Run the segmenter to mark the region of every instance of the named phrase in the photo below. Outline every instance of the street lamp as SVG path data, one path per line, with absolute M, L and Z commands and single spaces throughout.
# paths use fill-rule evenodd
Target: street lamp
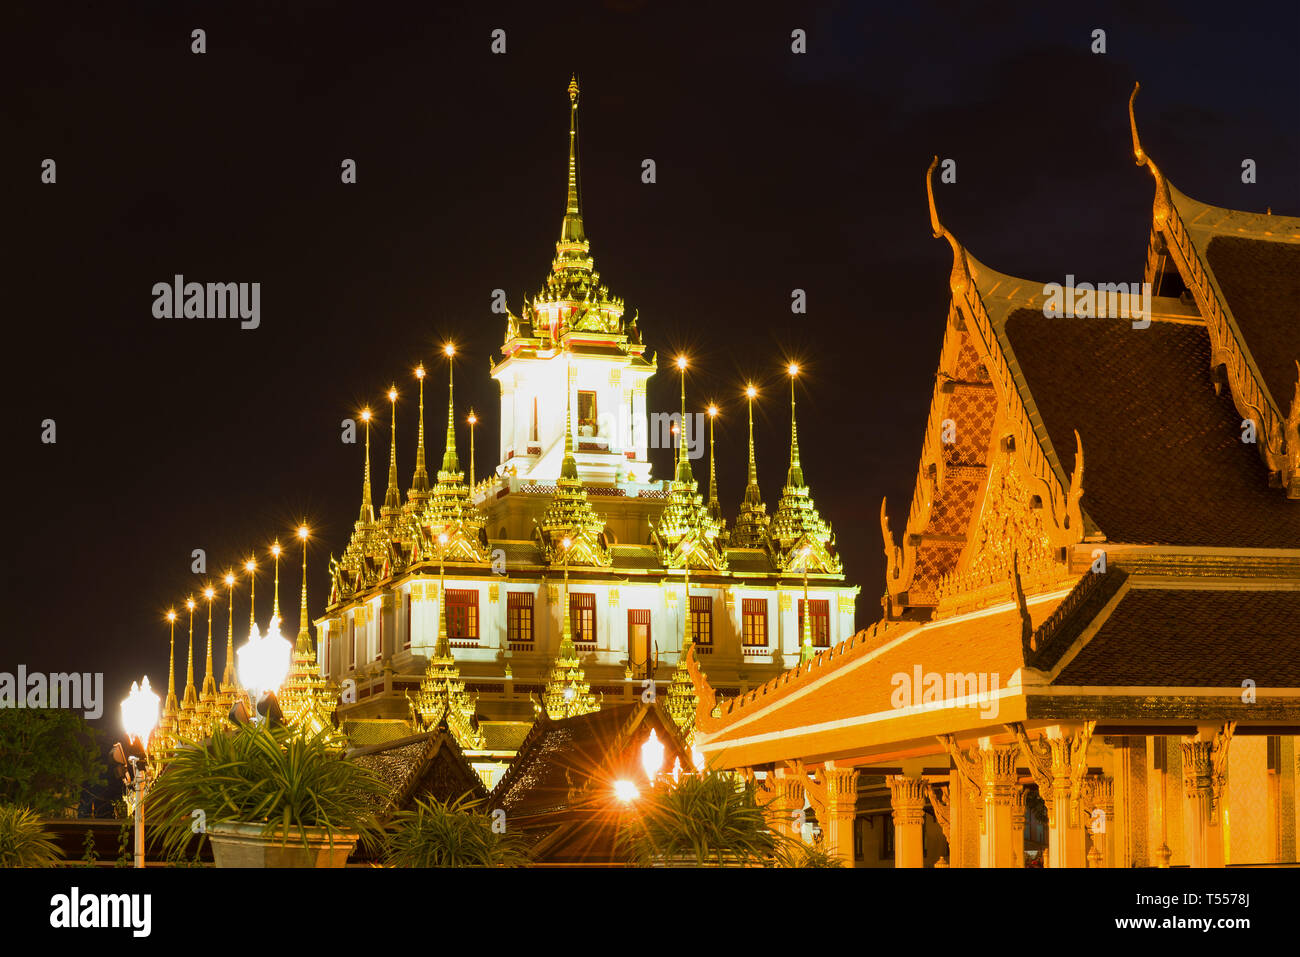
M 653 786 L 662 768 L 665 755 L 665 749 L 663 743 L 659 741 L 656 731 L 652 728 L 649 736 L 641 748 L 641 763 L 649 782 Z
M 240 683 L 248 690 L 253 713 L 250 720 L 257 721 L 259 700 L 263 695 L 274 694 L 287 677 L 293 646 L 281 635 L 278 599 L 278 571 L 281 548 L 277 540 L 271 550 L 275 560 L 275 593 L 273 614 L 265 635 L 259 635 L 254 622 L 248 643 L 238 650 Z
M 143 798 L 145 789 L 144 774 L 138 764 L 140 754 L 145 753 L 150 735 L 158 723 L 160 698 L 152 690 L 146 675 L 140 684 L 133 682 L 128 696 L 121 704 L 123 726 L 128 736 L 128 744 L 134 739 L 138 753 L 131 753 L 128 757 L 134 807 L 134 867 L 144 868 L 144 843 Z

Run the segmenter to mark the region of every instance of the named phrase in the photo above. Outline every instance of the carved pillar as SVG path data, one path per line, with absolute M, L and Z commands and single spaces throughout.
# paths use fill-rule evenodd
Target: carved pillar
M 1089 776 L 1088 789 L 1090 812 L 1087 817 L 1087 830 L 1092 848 L 1089 852 L 1089 860 L 1099 867 L 1115 867 L 1118 823 L 1115 818 L 1115 790 L 1113 778 L 1101 775 Z
M 1110 867 L 1128 869 L 1140 862 L 1144 867 L 1149 863 L 1148 790 L 1146 759 L 1146 738 L 1138 735 L 1119 738 L 1116 746 L 1113 781 L 1114 808 L 1113 833 L 1107 860 Z
M 951 785 L 942 791 L 937 784 L 930 783 L 928 787 L 928 796 L 936 820 L 948 845 L 947 855 L 942 855 L 935 863 L 935 867 L 949 867 L 948 860 L 952 855 L 953 840 L 952 835 L 952 812 L 950 795 L 951 791 Z
M 1014 867 L 1023 868 L 1024 864 L 1024 842 L 1026 814 L 1026 789 L 1017 782 L 1012 793 L 1011 825 Z
M 1011 725 L 1019 739 L 1021 748 L 1048 810 L 1049 842 L 1047 863 L 1049 867 L 1086 867 L 1086 834 L 1080 808 L 1088 749 L 1095 721 L 1086 721 L 1077 732 L 1061 725 L 1046 728 L 1046 746 L 1030 741 L 1022 724 Z
M 770 794 L 773 828 L 782 836 L 799 841 L 803 840 L 802 828 L 803 810 L 805 802 L 804 781 L 805 776 L 793 774 L 784 768 L 778 768 L 774 773 L 767 776 L 767 789 Z
M 890 788 L 894 827 L 894 864 L 896 868 L 920 868 L 924 866 L 923 826 L 925 817 L 926 783 L 922 778 L 891 775 L 886 779 Z
M 1211 845 L 1214 835 L 1213 817 L 1212 766 L 1211 757 L 1212 741 L 1189 739 L 1181 742 L 1183 765 L 1183 779 L 1187 813 L 1186 830 L 1189 866 L 1200 868 L 1222 865 L 1221 853 L 1218 863 L 1213 863 Z
M 828 761 L 816 778 L 805 782 L 806 792 L 816 811 L 822 829 L 825 851 L 841 859 L 846 867 L 855 867 L 853 834 L 856 815 L 858 771 L 854 768 L 838 768 Z
M 1019 787 L 1015 767 L 1019 751 L 1019 745 L 992 746 L 987 744 L 975 752 L 980 769 L 982 816 L 980 859 L 980 867 L 1016 867 L 1017 852 L 1013 845 L 1012 807 L 1015 802 L 1015 790 Z M 1023 817 L 1019 855 L 1023 859 Z

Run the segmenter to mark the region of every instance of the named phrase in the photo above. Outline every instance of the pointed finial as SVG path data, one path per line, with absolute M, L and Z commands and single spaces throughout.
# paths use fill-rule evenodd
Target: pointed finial
M 168 703 L 174 701 L 175 697 L 174 662 L 174 626 L 176 615 L 175 610 L 169 609 L 166 617 L 169 623 L 169 630 L 170 634 L 169 643 L 170 647 L 169 658 L 169 668 Z
M 228 590 L 228 630 L 226 656 L 226 660 L 221 687 L 223 692 L 232 691 L 235 687 L 235 656 L 233 644 L 233 592 L 236 579 L 233 571 L 228 571 L 223 578 Z
M 1145 165 L 1151 173 L 1156 183 L 1156 193 L 1153 205 L 1153 223 L 1158 229 L 1165 223 L 1171 209 L 1172 203 L 1164 177 L 1141 145 L 1136 123 L 1134 104 L 1141 83 L 1136 82 L 1130 97 L 1128 110 L 1133 153 L 1136 165 L 1141 166 Z
M 710 476 L 709 489 L 709 508 L 712 515 L 717 519 L 721 514 L 721 506 L 718 500 L 717 490 L 714 436 L 714 423 L 719 411 L 716 404 L 710 403 L 706 410 L 709 417 Z
M 753 402 L 757 395 L 757 388 L 751 383 L 746 386 L 745 392 L 748 409 L 748 465 L 746 499 L 749 499 L 749 489 L 752 488 L 757 496 L 758 488 L 755 448 L 753 430 Z
M 1140 87 L 1140 83 L 1136 81 L 1131 93 L 1128 107 L 1133 153 L 1137 165 L 1144 165 L 1147 161 L 1146 154 L 1142 148 L 1136 124 L 1134 108 L 1135 99 Z
M 797 432 L 795 393 L 795 381 L 800 371 L 799 364 L 791 362 L 787 366 L 787 372 L 790 378 L 791 390 L 791 432 L 790 463 L 787 480 L 787 486 L 798 487 L 805 485 L 802 471 Z
M 194 690 L 193 636 L 193 615 L 196 604 L 191 595 L 186 601 L 186 606 L 189 613 L 189 631 L 186 697 L 187 702 Z
M 390 461 L 384 509 L 394 510 L 400 508 L 401 503 L 398 485 L 396 446 L 395 408 L 398 394 L 394 383 L 386 395 L 390 401 L 391 413 Z
M 448 408 L 447 426 L 444 457 L 442 464 L 442 472 L 456 473 L 460 471 L 458 458 L 455 443 L 454 408 L 454 358 L 456 351 L 454 344 L 447 343 L 443 350 L 448 359 L 449 377 Z
M 307 543 L 310 533 L 307 525 L 301 525 L 298 529 L 297 533 L 302 545 L 302 577 L 300 611 L 300 628 L 297 638 L 297 652 L 308 653 L 312 650 L 309 624 L 307 598 Z
M 249 577 L 250 587 L 250 635 L 255 626 L 255 574 L 257 567 L 254 557 L 250 557 L 245 563 L 244 568 Z
M 360 417 L 365 426 L 365 458 L 363 478 L 363 495 L 358 521 L 366 525 L 373 524 L 375 520 L 374 516 L 370 461 L 370 424 L 373 417 L 370 409 L 366 407 L 361 410 Z
M 579 89 L 575 74 L 571 79 L 568 89 L 570 109 L 569 149 L 566 211 L 563 221 L 560 243 L 581 243 L 585 241 L 581 211 L 578 175 L 577 134 L 577 117 Z
M 206 662 L 204 685 L 205 693 L 214 679 L 212 618 L 215 590 L 211 587 L 205 587 L 203 594 L 208 606 L 208 628 Z
M 679 372 L 680 384 L 680 409 L 677 463 L 676 467 L 675 482 L 690 482 L 694 480 L 687 453 L 686 436 L 687 421 L 685 407 L 685 374 L 688 364 L 687 358 L 683 355 L 679 355 L 674 362 Z
M 418 381 L 418 431 L 416 465 L 411 488 L 407 498 L 412 494 L 428 493 L 429 489 L 429 479 L 426 465 L 425 452 L 424 421 L 424 387 L 425 371 L 422 363 L 414 370 Z
M 562 461 L 561 478 L 567 480 L 578 481 L 579 475 L 576 460 L 574 455 L 573 432 L 571 412 L 573 384 L 573 372 L 571 363 L 566 363 L 566 411 L 564 456 Z
M 954 293 L 960 293 L 969 285 L 970 277 L 964 251 L 955 237 L 939 220 L 933 189 L 933 173 L 938 165 L 938 156 L 935 154 L 927 171 L 926 178 L 927 197 L 933 234 L 935 238 L 945 238 L 952 248 L 954 260 L 950 281 L 950 287 Z
M 271 550 L 274 560 L 274 578 L 273 619 L 281 619 L 278 601 L 279 571 L 279 562 L 282 549 L 277 538 L 273 543 Z

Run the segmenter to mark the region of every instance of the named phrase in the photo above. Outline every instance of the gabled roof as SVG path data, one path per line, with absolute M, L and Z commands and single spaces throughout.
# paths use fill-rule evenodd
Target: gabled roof
M 445 725 L 432 732 L 409 736 L 380 744 L 351 750 L 348 756 L 377 774 L 390 788 L 382 813 L 387 813 L 408 808 L 415 800 L 431 798 L 446 802 L 454 801 L 468 792 L 475 799 L 487 799 L 487 790 Z

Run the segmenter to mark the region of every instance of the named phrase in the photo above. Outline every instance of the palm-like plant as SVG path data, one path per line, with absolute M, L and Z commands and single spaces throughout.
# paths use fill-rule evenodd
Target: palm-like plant
M 366 768 L 341 756 L 328 733 L 303 734 L 262 724 L 242 726 L 231 734 L 218 733 L 202 744 L 184 747 L 174 754 L 148 795 L 148 818 L 157 823 L 163 833 L 163 850 L 170 858 L 185 853 L 197 835 L 194 812 L 199 811 L 207 829 L 225 823 L 264 824 L 264 835 L 279 834 L 283 844 L 298 838 L 307 846 L 310 827 L 325 831 L 332 846 L 335 838 L 357 833 L 362 840 L 373 840 L 379 833 L 374 811 L 387 787 Z
M 754 784 L 748 781 L 738 785 L 729 774 L 709 771 L 699 776 L 687 776 L 674 786 L 657 788 L 637 803 L 638 813 L 629 818 L 622 835 L 623 845 L 635 861 L 644 865 L 669 863 L 673 864 L 758 866 L 774 863 L 792 842 L 772 829 L 768 813 L 758 802 Z
M 61 859 L 61 853 L 44 830 L 41 820 L 32 809 L 0 804 L 0 867 L 54 867 Z
M 412 809 L 399 812 L 390 821 L 392 829 L 386 841 L 385 862 L 394 867 L 426 868 L 430 867 L 523 866 L 531 860 L 517 835 L 494 831 L 492 817 L 482 810 L 481 801 L 472 800 L 468 793 L 452 802 L 444 802 L 434 799 L 417 801 Z

